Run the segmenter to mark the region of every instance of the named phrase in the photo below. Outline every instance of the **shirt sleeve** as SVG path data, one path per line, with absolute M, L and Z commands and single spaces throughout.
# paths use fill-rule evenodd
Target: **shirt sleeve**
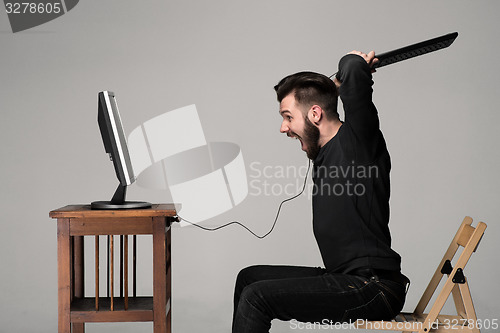
M 356 149 L 359 153 L 357 158 L 368 159 L 374 158 L 380 134 L 378 112 L 372 100 L 373 89 L 372 88 L 373 82 L 370 68 L 364 59 L 358 55 L 348 54 L 341 59 L 339 63 L 339 70 L 337 74 L 337 78 L 341 83 L 339 94 L 342 101 L 345 114 L 344 124 L 348 125 L 352 130 L 355 140 Z

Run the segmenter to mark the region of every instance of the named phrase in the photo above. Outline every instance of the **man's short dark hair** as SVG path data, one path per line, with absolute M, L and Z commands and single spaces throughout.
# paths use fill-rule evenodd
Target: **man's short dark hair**
M 317 104 L 325 111 L 327 119 L 331 120 L 340 118 L 337 109 L 338 92 L 334 82 L 324 75 L 313 72 L 300 72 L 288 76 L 282 79 L 274 88 L 277 94 L 277 98 L 279 103 L 287 96 L 291 93 L 294 93 L 295 100 L 301 105 L 308 107 Z

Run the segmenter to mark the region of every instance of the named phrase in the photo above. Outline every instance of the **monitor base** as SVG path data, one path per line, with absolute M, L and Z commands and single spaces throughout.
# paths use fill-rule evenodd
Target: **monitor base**
M 125 199 L 126 195 L 127 187 L 126 185 L 119 184 L 115 192 L 111 201 L 95 201 L 91 203 L 91 209 L 99 210 L 109 210 L 132 209 L 144 209 L 151 208 L 152 204 L 148 202 L 134 201 L 126 201 Z
M 130 201 L 126 201 L 122 203 L 118 204 L 112 203 L 112 201 L 96 201 L 91 203 L 91 209 L 102 210 L 109 210 L 132 209 L 142 209 L 151 208 L 152 204 L 148 202 Z

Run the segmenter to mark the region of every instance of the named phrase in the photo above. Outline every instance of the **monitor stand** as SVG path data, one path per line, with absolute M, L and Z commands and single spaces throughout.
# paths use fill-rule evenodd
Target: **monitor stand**
M 125 201 L 126 192 L 127 186 L 119 184 L 119 185 L 112 198 L 111 201 L 95 201 L 91 203 L 91 209 L 111 210 L 128 209 L 140 209 L 151 208 L 152 204 L 148 202 L 132 201 Z

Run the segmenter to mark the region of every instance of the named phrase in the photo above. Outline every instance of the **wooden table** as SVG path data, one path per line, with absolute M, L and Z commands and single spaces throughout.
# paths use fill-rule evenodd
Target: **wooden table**
M 171 239 L 170 224 L 175 220 L 176 212 L 173 204 L 154 204 L 150 209 L 124 210 L 91 210 L 89 205 L 71 205 L 51 211 L 49 217 L 57 219 L 58 295 L 58 329 L 59 333 L 84 332 L 84 322 L 129 322 L 152 321 L 155 333 L 171 332 L 171 305 L 170 301 L 171 287 L 170 243 Z M 136 235 L 152 235 L 153 247 L 153 296 L 136 296 Z M 91 297 L 85 296 L 84 279 L 84 236 L 93 236 L 95 240 L 94 258 L 95 284 L 95 295 Z M 99 290 L 99 238 L 102 234 L 108 236 L 108 248 L 104 252 L 108 254 L 107 277 L 107 297 L 101 297 Z M 115 234 L 120 236 L 120 286 L 119 297 L 114 289 L 115 265 L 114 254 Z M 132 261 L 133 291 L 129 296 L 128 240 L 129 235 L 133 235 L 132 243 L 133 253 Z

